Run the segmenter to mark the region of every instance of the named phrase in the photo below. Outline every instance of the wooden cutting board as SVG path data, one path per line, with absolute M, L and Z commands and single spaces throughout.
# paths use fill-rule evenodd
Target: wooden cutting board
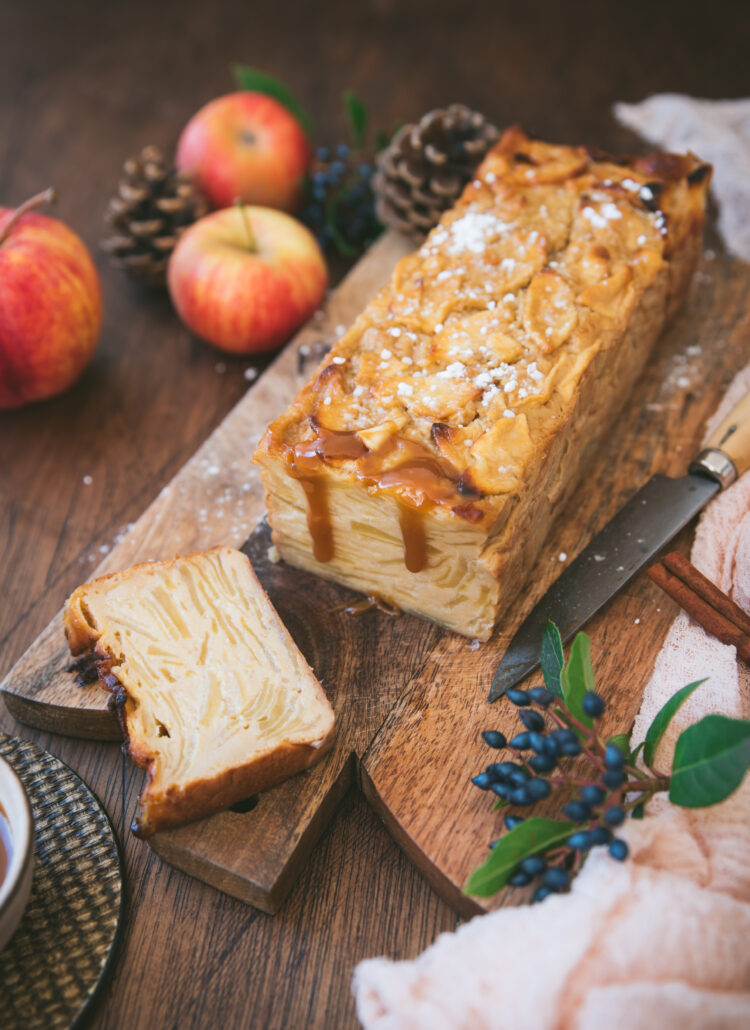
M 395 620 L 377 612 L 356 619 L 331 610 L 354 596 L 343 589 L 268 560 L 269 536 L 259 478 L 250 458 L 262 432 L 312 372 L 316 355 L 348 325 L 410 246 L 404 238 L 389 232 L 370 250 L 331 297 L 322 316 L 305 328 L 248 393 L 100 566 L 96 574 L 221 543 L 244 547 L 274 604 L 326 688 L 337 714 L 337 739 L 332 753 L 319 766 L 262 795 L 257 801 L 191 825 L 157 834 L 149 843 L 166 861 L 266 911 L 276 911 L 304 860 L 355 777 L 396 838 L 434 886 L 460 912 L 468 914 L 513 901 L 512 892 L 482 905 L 460 893 L 469 871 L 485 857 L 487 843 L 500 833 L 500 821 L 486 795 L 471 786 L 468 779 L 492 758 L 479 736 L 483 728 L 509 729 L 516 720 L 506 706 L 485 703 L 493 671 L 517 625 L 564 566 L 653 472 L 681 475 L 700 442 L 703 424 L 731 379 L 750 357 L 750 270 L 721 256 L 706 260 L 699 271 L 686 310 L 661 341 L 649 367 L 551 535 L 512 613 L 487 644 L 478 645 L 408 615 Z M 608 719 L 619 728 L 629 727 L 675 607 L 642 575 L 588 625 L 600 688 L 610 701 Z M 120 733 L 98 686 L 77 686 L 57 616 L 21 658 L 1 686 L 7 706 L 18 719 L 57 733 L 116 740 Z

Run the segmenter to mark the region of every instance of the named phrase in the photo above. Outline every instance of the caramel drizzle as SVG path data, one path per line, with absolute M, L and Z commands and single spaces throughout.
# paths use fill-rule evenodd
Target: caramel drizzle
M 410 572 L 415 573 L 419 572 L 425 567 L 427 559 L 426 546 L 426 537 L 422 516 L 419 510 L 410 508 L 399 504 L 399 523 L 401 531 L 404 549 L 404 559 L 406 567 Z
M 307 507 L 307 521 L 312 540 L 314 557 L 323 564 L 332 560 L 334 555 L 333 535 L 329 509 L 327 484 L 322 477 L 296 475 L 306 495 Z
M 314 557 L 323 564 L 331 561 L 334 555 L 334 547 L 326 481 L 319 475 L 321 462 L 327 459 L 355 459 L 363 457 L 368 450 L 353 433 L 341 434 L 327 433 L 324 437 L 320 432 L 317 437 L 293 448 L 290 465 L 293 476 L 299 481 L 306 495 L 307 507 L 307 522 L 312 540 Z
M 427 544 L 422 513 L 439 505 L 449 505 L 461 517 L 473 519 L 482 514 L 469 503 L 460 485 L 458 474 L 448 462 L 435 456 L 420 443 L 392 437 L 379 449 L 370 451 L 354 432 L 336 432 L 324 429 L 311 419 L 315 437 L 286 450 L 290 472 L 301 484 L 307 500 L 307 520 L 316 561 L 330 562 L 335 554 L 326 482 L 320 474 L 322 465 L 340 460 L 356 461 L 355 475 L 366 485 L 397 496 L 405 565 L 410 572 L 417 573 L 427 565 Z

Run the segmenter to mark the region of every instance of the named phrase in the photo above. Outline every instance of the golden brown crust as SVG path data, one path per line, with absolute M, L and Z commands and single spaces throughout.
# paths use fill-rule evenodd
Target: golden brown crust
M 257 756 L 242 766 L 226 770 L 217 776 L 192 782 L 187 790 L 169 786 L 165 791 L 151 795 L 149 784 L 140 795 L 138 809 L 132 828 L 135 835 L 143 838 L 163 829 L 193 821 L 215 813 L 255 794 L 267 790 L 316 763 L 331 747 L 334 735 L 333 730 L 320 746 L 283 744 L 267 754 Z M 144 769 L 149 766 L 138 761 L 130 750 L 130 757 Z
M 447 212 L 420 249 L 398 263 L 389 283 L 372 300 L 285 413 L 270 426 L 255 453 L 265 485 L 274 542 L 284 560 L 366 593 L 372 592 L 466 635 L 486 639 L 517 593 L 555 517 L 573 490 L 583 469 L 644 367 L 653 344 L 684 298 L 699 250 L 710 169 L 692 155 L 661 154 L 620 160 L 584 148 L 539 143 L 517 128 L 509 129 L 483 163 L 454 210 Z
M 135 764 L 146 770 L 148 781 L 141 795 L 133 830 L 138 836 L 147 836 L 163 828 L 188 822 L 228 807 L 242 799 L 270 787 L 314 764 L 331 746 L 334 734 L 333 713 L 322 689 L 254 577 L 247 557 L 229 548 L 219 547 L 162 562 L 142 563 L 122 572 L 110 574 L 77 588 L 67 602 L 62 615 L 66 636 L 73 655 L 92 655 L 102 686 L 111 692 L 110 706 L 117 716 L 123 732 L 124 748 Z M 296 674 L 317 714 L 310 721 L 320 733 L 298 732 L 289 739 L 275 740 L 270 746 L 251 748 L 237 761 L 208 775 L 189 776 L 182 781 L 165 782 L 158 769 L 163 759 L 153 737 L 143 733 L 143 710 L 151 700 L 139 689 L 134 697 L 133 650 L 113 631 L 98 599 L 116 588 L 140 580 L 144 596 L 143 583 L 186 569 L 191 564 L 211 561 L 213 556 L 240 563 L 240 571 L 249 572 L 262 600 L 266 638 L 270 632 L 278 638 L 280 648 L 293 654 Z M 200 594 L 200 603 L 206 605 L 205 594 Z
M 506 497 L 520 489 L 530 463 L 565 422 L 586 364 L 620 339 L 641 297 L 691 238 L 700 234 L 710 170 L 691 155 L 660 154 L 618 161 L 582 148 L 534 142 L 516 127 L 507 131 L 482 165 L 455 209 L 447 213 L 419 250 L 400 261 L 390 280 L 329 354 L 319 372 L 267 432 L 258 449 L 258 460 L 277 459 L 306 473 L 322 467 L 360 478 L 368 490 L 392 494 L 408 505 L 438 507 L 440 515 L 484 522 L 489 529 Z M 405 463 L 399 444 L 408 444 L 412 459 L 433 464 L 433 488 L 427 494 L 391 472 Z M 363 457 L 340 456 L 327 445 L 332 434 L 354 434 L 367 450 Z M 670 304 L 681 286 L 675 282 Z

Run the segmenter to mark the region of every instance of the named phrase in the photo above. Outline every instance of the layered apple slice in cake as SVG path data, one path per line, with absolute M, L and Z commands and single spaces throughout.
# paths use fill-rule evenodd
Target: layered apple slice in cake
M 554 519 L 576 485 L 587 458 L 603 437 L 642 371 L 656 339 L 684 297 L 699 250 L 710 168 L 694 157 L 665 154 L 619 161 L 581 148 L 532 141 L 520 129 L 510 129 L 488 155 L 461 198 L 416 252 L 400 261 L 387 285 L 375 296 L 287 411 L 267 429 L 255 457 L 261 468 L 275 545 L 284 561 L 393 603 L 473 638 L 486 639 L 522 585 Z
M 264 593 L 246 556 L 230 547 L 219 548 L 162 562 L 147 563 L 97 580 L 76 589 L 64 608 L 64 626 L 72 654 L 93 656 L 104 684 L 113 692 L 129 754 L 148 774 L 148 783 L 141 794 L 134 829 L 140 836 L 213 813 L 272 785 L 318 761 L 333 741 L 334 714 L 325 694 Z

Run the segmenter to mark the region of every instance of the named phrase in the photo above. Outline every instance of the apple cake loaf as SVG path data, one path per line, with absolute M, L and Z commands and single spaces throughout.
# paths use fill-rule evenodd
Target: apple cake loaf
M 468 636 L 485 640 L 520 588 L 555 517 L 575 487 L 588 455 L 597 446 L 641 372 L 657 337 L 686 294 L 699 249 L 711 169 L 692 155 L 663 154 L 620 160 L 585 148 L 542 143 L 514 128 L 505 132 L 461 197 L 416 252 L 399 261 L 388 284 L 374 297 L 285 413 L 268 428 L 256 452 L 265 488 L 274 542 L 283 560 L 366 593 L 370 593 Z
M 93 656 L 101 681 L 111 690 L 131 758 L 147 771 L 148 781 L 141 794 L 133 830 L 140 836 L 216 812 L 314 764 L 326 751 L 333 739 L 334 715 L 326 696 L 262 589 L 245 554 L 225 546 L 166 561 L 143 564 L 80 586 L 63 609 L 65 631 L 72 654 Z

